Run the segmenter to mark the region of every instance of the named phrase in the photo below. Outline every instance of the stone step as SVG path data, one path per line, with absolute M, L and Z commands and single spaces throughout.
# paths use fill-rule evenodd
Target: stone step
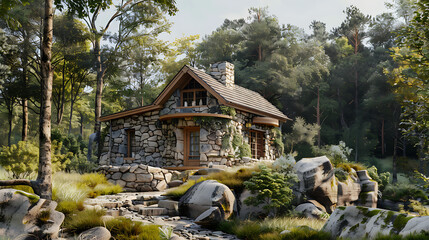
M 144 207 L 139 209 L 139 214 L 145 216 L 155 216 L 168 215 L 168 209 L 164 208 L 156 207 Z

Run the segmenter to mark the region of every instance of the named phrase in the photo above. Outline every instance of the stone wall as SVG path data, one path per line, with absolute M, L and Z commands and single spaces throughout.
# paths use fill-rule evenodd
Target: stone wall
M 175 171 L 171 171 L 155 167 L 148 166 L 143 164 L 133 164 L 129 165 L 128 164 L 120 166 L 104 165 L 99 167 L 98 171 L 104 174 L 110 183 L 117 184 L 124 188 L 124 191 L 130 192 L 135 191 L 143 192 L 150 191 L 162 191 L 166 189 L 168 184 L 171 180 L 174 174 L 178 173 Z
M 239 134 L 243 136 L 244 142 L 248 143 L 249 133 L 249 129 L 245 129 L 246 123 L 250 123 L 254 115 L 246 112 L 237 111 L 235 116 L 231 119 L 207 117 L 197 117 L 176 119 L 172 119 L 160 121 L 160 117 L 168 114 L 183 113 L 208 113 L 223 114 L 217 100 L 208 93 L 208 105 L 206 106 L 187 108 L 180 108 L 180 91 L 176 90 L 165 104 L 163 109 L 130 116 L 111 121 L 111 129 L 105 138 L 103 152 L 100 158 L 99 165 L 114 165 L 118 166 L 131 163 L 142 164 L 159 167 L 178 167 L 183 166 L 184 154 L 184 127 L 200 127 L 200 166 L 219 165 L 226 165 L 230 166 L 243 164 L 249 161 L 237 158 L 236 149 L 222 147 L 222 139 L 227 136 L 231 142 L 233 134 Z M 270 142 L 272 135 L 271 131 L 272 127 L 261 125 L 252 125 L 250 130 L 256 130 L 264 133 L 265 156 L 257 160 L 266 160 L 275 159 L 275 148 Z M 128 135 L 129 130 L 134 130 L 135 137 L 132 142 L 132 156 L 126 156 L 128 147 Z

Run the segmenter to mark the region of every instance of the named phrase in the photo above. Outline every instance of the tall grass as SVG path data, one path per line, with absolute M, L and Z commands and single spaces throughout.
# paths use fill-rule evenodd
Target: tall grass
M 228 233 L 236 235 L 238 238 L 251 240 L 255 239 L 294 239 L 296 236 L 296 239 L 316 239 L 321 236 L 326 236 L 326 234 L 320 231 L 325 222 L 324 220 L 290 217 L 282 217 L 280 218 L 268 218 L 262 221 L 244 221 L 234 220 L 221 222 L 217 229 Z M 290 230 L 290 233 L 285 235 L 280 235 L 280 232 L 285 230 Z M 306 229 L 305 231 L 301 231 L 300 229 Z

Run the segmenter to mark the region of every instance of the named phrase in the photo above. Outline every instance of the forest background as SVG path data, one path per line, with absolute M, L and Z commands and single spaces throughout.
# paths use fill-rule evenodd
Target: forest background
M 169 42 L 161 40 L 160 35 L 171 28 L 166 16 L 177 10 L 152 2 L 136 5 L 113 5 L 109 0 L 93 12 L 90 6 L 69 6 L 74 1 L 65 1 L 55 13 L 52 63 L 54 71 L 53 98 L 53 150 L 63 154 L 61 158 L 70 163 L 69 170 L 90 167 L 85 163 L 89 135 L 98 131 L 103 135 L 103 127 L 98 119 L 102 115 L 150 104 L 184 64 L 206 70 L 210 63 L 226 60 L 235 64 L 235 83 L 260 93 L 293 120 L 281 126 L 282 138 L 286 153 L 297 153 L 297 158 L 316 156 L 320 149 L 343 142 L 351 149 L 350 159 L 380 167 L 381 159 L 389 159 L 393 170 L 416 168 L 427 174 L 428 139 L 428 38 L 428 0 L 394 0 L 385 4 L 391 11 L 375 16 L 364 15 L 358 8 L 351 6 L 344 10 L 345 18 L 340 25 L 328 30 L 323 22 L 315 21 L 309 23 L 310 33 L 290 24 L 282 23 L 265 8 L 250 8 L 248 18 L 228 19 L 210 34 L 201 38 L 197 35 L 188 36 Z M 37 145 L 41 89 L 40 51 L 43 20 L 43 2 L 35 0 L 26 5 L 13 7 L 5 19 L 0 20 L 0 134 L 6 137 L 0 139 L 0 145 L 9 146 L 23 140 Z M 109 8 L 113 10 L 109 20 L 101 27 L 96 23 L 100 13 Z M 118 28 L 112 31 L 110 23 L 118 21 Z

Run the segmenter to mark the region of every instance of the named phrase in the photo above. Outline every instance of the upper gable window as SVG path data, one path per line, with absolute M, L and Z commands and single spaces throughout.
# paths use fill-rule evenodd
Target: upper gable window
M 181 106 L 184 107 L 202 106 L 207 105 L 207 92 L 196 80 L 192 79 L 188 82 L 188 83 L 181 91 Z

